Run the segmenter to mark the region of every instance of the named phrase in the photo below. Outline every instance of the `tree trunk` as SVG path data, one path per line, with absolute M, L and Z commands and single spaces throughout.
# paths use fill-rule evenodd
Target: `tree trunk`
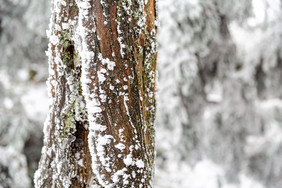
M 53 0 L 49 34 L 50 43 L 48 52 L 49 60 L 49 73 L 48 86 L 50 106 L 48 116 L 44 126 L 44 144 L 38 170 L 35 175 L 35 187 L 90 187 L 94 185 L 98 187 L 153 187 L 152 182 L 154 159 L 154 135 L 155 101 L 156 36 L 156 9 L 155 0 L 99 0 L 84 1 L 80 0 Z

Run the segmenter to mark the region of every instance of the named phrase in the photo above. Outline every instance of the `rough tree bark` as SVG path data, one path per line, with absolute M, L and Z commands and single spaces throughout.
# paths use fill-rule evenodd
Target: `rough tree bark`
M 50 102 L 48 117 L 44 126 L 44 144 L 38 170 L 35 174 L 35 187 L 152 187 L 152 182 L 154 159 L 154 134 L 155 100 L 156 37 L 156 9 L 155 0 L 53 0 L 49 34 L 50 43 L 48 52 L 49 60 L 49 73 L 48 86 Z

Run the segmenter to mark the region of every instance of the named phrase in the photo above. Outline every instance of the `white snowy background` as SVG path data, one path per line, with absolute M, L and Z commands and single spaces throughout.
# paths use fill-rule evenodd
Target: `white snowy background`
M 158 38 L 159 42 L 158 69 L 159 78 L 158 87 L 158 107 L 156 125 L 156 146 L 157 150 L 155 182 L 155 188 L 282 188 L 282 39 L 282 4 L 280 0 L 164 0 L 158 0 L 159 14 Z M 45 0 L 0 0 L 0 187 L 25 188 L 33 187 L 33 175 L 40 157 L 42 142 L 42 127 L 48 111 L 48 97 L 45 83 L 48 73 L 48 65 L 45 53 L 48 42 L 46 35 L 50 14 L 50 2 Z

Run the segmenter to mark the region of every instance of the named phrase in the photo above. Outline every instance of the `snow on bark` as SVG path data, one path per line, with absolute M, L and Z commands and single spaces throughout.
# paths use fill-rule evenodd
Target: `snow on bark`
M 50 29 L 47 33 L 50 40 L 49 47 L 47 54 L 49 58 L 49 77 L 47 82 L 49 93 L 49 113 L 44 126 L 44 146 L 42 149 L 42 155 L 38 170 L 35 174 L 35 187 L 69 187 L 73 184 L 73 180 L 77 175 L 76 167 L 80 158 L 76 161 L 73 156 L 74 149 L 72 149 L 74 145 L 78 144 L 78 139 L 75 134 L 80 127 L 76 126 L 82 122 L 84 122 L 85 115 L 83 98 L 80 95 L 79 66 L 79 60 L 73 45 L 74 28 L 76 24 L 76 17 L 73 11 L 76 9 L 74 1 L 52 0 L 52 13 L 50 21 Z M 77 156 L 83 155 L 83 151 L 78 151 Z
M 143 1 L 118 0 L 108 4 L 106 1 L 86 0 L 71 1 L 53 0 L 49 36 L 50 42 L 47 54 L 49 58 L 49 75 L 48 84 L 50 103 L 49 114 L 44 127 L 44 144 L 39 168 L 35 175 L 35 187 L 56 186 L 68 187 L 78 182 L 81 186 L 94 184 L 99 187 L 152 187 L 154 156 L 155 79 L 156 53 L 155 5 L 153 0 L 145 5 Z M 91 158 L 92 173 L 88 171 L 87 166 Z M 78 135 L 83 140 L 78 143 Z M 89 177 L 84 179 L 85 174 Z M 76 146 L 80 144 L 82 148 Z
M 82 87 L 88 113 L 89 127 L 90 131 L 88 137 L 89 147 L 92 158 L 92 169 L 95 176 L 102 187 L 122 187 L 132 185 L 148 187 L 153 185 L 149 181 L 152 176 L 152 162 L 154 155 L 153 149 L 149 148 L 150 156 L 142 155 L 153 141 L 153 127 L 154 101 L 154 82 L 155 60 L 156 53 L 154 44 L 155 40 L 155 33 L 150 34 L 145 23 L 145 9 L 143 1 L 136 2 L 135 6 L 138 7 L 136 16 L 131 15 L 133 11 L 132 1 L 118 1 L 117 3 L 107 4 L 104 1 L 91 3 L 85 1 L 77 5 L 80 9 L 79 18 L 79 30 L 81 42 L 80 46 L 82 46 L 80 53 L 82 62 Z M 149 103 L 146 104 L 145 113 L 149 108 L 151 115 L 144 114 L 145 118 L 141 119 L 142 115 L 142 109 L 138 109 L 138 103 L 133 104 L 133 99 L 141 102 L 141 98 L 148 98 Z M 134 31 L 139 38 L 142 34 L 150 36 L 145 39 L 147 43 L 140 44 L 134 37 Z M 147 81 L 146 91 L 143 91 L 143 86 L 137 84 L 139 76 L 141 80 L 143 79 L 152 79 Z M 144 50 L 147 57 L 140 58 L 139 54 L 135 57 L 134 50 L 142 51 Z M 133 43 L 127 43 L 129 37 L 135 40 L 140 46 L 136 47 Z M 129 91 L 134 89 L 138 93 L 146 96 L 134 96 Z M 131 166 L 127 165 L 124 159 L 130 155 Z M 141 69 L 139 75 L 133 69 L 139 65 Z M 143 64 L 139 64 L 138 60 L 144 61 L 147 69 L 142 69 Z M 134 117 L 130 111 L 141 114 L 139 117 Z M 117 41 L 108 41 L 112 37 L 117 37 Z M 136 179 L 136 174 L 143 178 Z M 94 15 L 90 14 L 92 8 L 94 11 Z M 114 11 L 109 15 L 108 10 Z M 129 24 L 132 28 L 124 27 Z M 148 17 L 148 21 L 155 21 Z M 94 22 L 95 26 L 88 25 Z M 133 21 L 140 24 L 135 25 Z M 115 10 L 118 17 L 115 17 Z M 127 106 L 131 103 L 131 107 Z M 151 116 L 150 120 L 147 116 Z

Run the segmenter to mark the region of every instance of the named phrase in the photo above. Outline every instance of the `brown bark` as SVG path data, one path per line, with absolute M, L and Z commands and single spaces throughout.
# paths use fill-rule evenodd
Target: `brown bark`
M 90 0 L 86 5 L 72 0 L 67 0 L 65 4 L 57 0 L 54 0 L 51 22 L 51 32 L 49 50 L 49 62 L 50 68 L 49 87 L 51 102 L 49 113 L 45 126 L 45 137 L 39 169 L 36 173 L 35 178 L 36 187 L 89 187 L 95 184 L 100 187 L 152 187 L 152 182 L 154 158 L 154 139 L 155 95 L 156 43 L 156 12 L 155 1 L 129 0 Z M 98 101 L 99 112 L 92 112 L 90 104 L 94 101 Z M 85 48 L 94 55 L 91 59 L 86 57 Z M 106 129 L 95 129 L 96 125 L 103 125 Z M 114 66 L 110 67 L 106 62 L 114 62 Z M 106 139 L 106 143 L 102 143 L 99 139 Z M 77 30 L 84 28 L 83 34 Z

